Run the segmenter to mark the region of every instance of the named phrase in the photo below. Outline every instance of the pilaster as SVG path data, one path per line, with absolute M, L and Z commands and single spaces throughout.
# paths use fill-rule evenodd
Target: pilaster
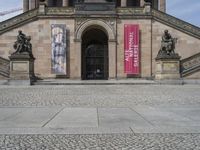
M 159 9 L 160 11 L 165 12 L 166 12 L 166 0 L 160 0 L 159 6 L 160 4 Z
M 23 0 L 23 12 L 27 12 L 29 9 L 29 0 Z
M 36 0 L 29 0 L 29 10 L 36 8 Z
M 126 7 L 127 5 L 127 0 L 121 0 L 121 7 Z

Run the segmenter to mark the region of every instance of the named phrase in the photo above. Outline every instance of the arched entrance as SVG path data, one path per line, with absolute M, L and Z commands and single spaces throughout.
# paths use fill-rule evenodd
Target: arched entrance
M 82 36 L 82 42 L 81 46 L 82 52 L 82 63 L 81 75 L 83 80 L 91 80 L 108 79 L 108 37 L 106 33 L 101 29 L 95 27 L 91 28 L 91 27 L 85 31 Z

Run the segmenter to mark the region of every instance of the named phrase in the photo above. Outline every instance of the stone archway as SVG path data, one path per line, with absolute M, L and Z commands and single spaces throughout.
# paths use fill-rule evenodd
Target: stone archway
M 81 70 L 82 74 L 82 79 L 85 80 L 103 80 L 101 79 L 107 80 L 108 78 L 108 37 L 106 33 L 99 27 L 95 26 L 92 26 L 85 30 L 85 31 L 82 36 L 81 53 L 82 57 L 82 66 Z
M 116 78 L 117 71 L 116 70 L 117 66 L 116 57 L 116 33 L 116 26 L 115 28 L 116 22 L 112 22 L 104 20 L 98 20 L 94 19 L 92 20 L 85 20 L 80 22 L 76 22 L 75 41 L 74 39 L 75 44 L 74 46 L 75 48 L 74 55 L 76 55 L 76 58 L 74 58 L 75 62 L 74 63 L 74 67 L 77 69 L 72 71 L 73 74 L 70 75 L 74 77 L 75 78 L 79 78 L 80 80 L 82 75 L 81 68 L 82 64 L 81 60 L 82 40 L 82 36 L 85 32 L 86 31 L 91 28 L 95 28 L 94 27 L 101 30 L 107 35 L 108 39 L 108 69 L 109 67 L 108 74 L 108 79 L 111 78 Z M 72 67 L 71 70 L 73 69 Z M 110 58 L 112 59 L 109 59 Z
M 85 21 L 84 21 L 81 23 L 80 24 L 77 28 L 75 34 L 75 39 L 77 40 L 81 40 L 82 35 L 85 30 L 89 27 L 92 26 L 96 26 L 102 28 L 103 31 L 104 29 L 105 33 L 107 33 L 109 41 L 114 41 L 116 40 L 114 28 L 105 21 L 103 20 L 87 20 Z

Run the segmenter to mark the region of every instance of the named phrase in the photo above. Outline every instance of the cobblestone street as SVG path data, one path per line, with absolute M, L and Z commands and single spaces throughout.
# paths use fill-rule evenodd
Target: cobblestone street
M 110 135 L 109 134 L 105 135 L 0 135 L 0 144 L 1 150 L 28 150 L 26 149 L 35 150 L 200 150 L 200 134 L 114 134 Z
M 175 85 L 71 85 L 57 86 L 53 86 L 37 86 L 25 87 L 21 86 L 17 87 L 3 86 L 0 87 L 0 106 L 58 106 L 81 107 L 132 107 L 136 105 L 149 105 L 153 106 L 158 105 L 200 105 L 200 85 L 183 85 L 185 86 Z
M 32 86 L 28 87 L 24 86 L 0 86 L 0 108 L 1 113 L 0 120 L 0 149 L 3 150 L 88 150 L 175 150 L 200 150 L 200 136 L 199 132 L 200 126 L 199 108 L 200 104 L 200 85 L 194 85 L 111 85 L 61 85 L 59 86 Z M 78 128 L 67 128 L 67 130 L 73 130 L 77 132 L 56 132 L 65 129 L 59 121 L 58 126 L 55 126 L 55 130 L 51 132 L 41 132 L 39 131 L 51 130 L 54 125 L 52 120 L 60 121 L 59 117 L 64 123 L 66 119 L 70 119 L 66 112 L 74 112 L 74 108 L 81 112 L 90 109 L 100 115 L 97 121 L 97 126 L 102 125 L 112 127 L 113 122 L 109 122 L 109 119 L 118 115 L 125 115 L 125 118 L 116 118 L 112 121 L 121 122 L 137 123 L 129 127 L 129 124 L 116 124 L 125 128 L 129 132 L 124 132 L 120 128 L 118 132 L 97 132 L 93 133 L 92 129 L 88 134 L 86 129 L 79 133 Z M 35 120 L 29 116 L 29 110 L 36 114 L 42 109 L 54 111 L 52 119 L 48 120 L 42 124 L 38 123 L 38 128 L 32 129 Z M 19 120 L 23 120 L 27 121 L 25 117 L 28 117 L 33 120 L 24 126 Z M 170 128 L 166 130 L 157 130 L 158 125 Z M 162 118 L 160 123 L 152 115 L 158 111 L 161 114 L 156 114 L 157 119 Z M 150 127 L 142 122 L 149 123 L 153 130 L 147 129 Z M 110 118 L 101 114 L 111 113 Z M 140 125 L 145 127 L 139 130 Z M 34 131 L 26 133 L 29 129 Z M 188 126 L 190 130 L 185 131 Z M 28 114 L 23 114 L 24 110 Z M 119 114 L 115 112 L 120 110 Z M 133 115 L 128 114 L 130 111 Z M 140 122 L 141 118 L 145 119 Z M 52 116 L 50 112 L 48 116 Z M 137 117 L 142 115 L 140 119 Z M 163 121 L 162 117 L 166 117 Z M 12 121 L 16 122 L 13 125 Z M 191 133 L 187 131 L 194 131 Z M 90 111 L 86 113 L 90 114 Z M 42 128 L 47 126 L 48 128 Z M 87 119 L 92 120 L 92 118 Z M 69 126 L 69 124 L 64 125 Z

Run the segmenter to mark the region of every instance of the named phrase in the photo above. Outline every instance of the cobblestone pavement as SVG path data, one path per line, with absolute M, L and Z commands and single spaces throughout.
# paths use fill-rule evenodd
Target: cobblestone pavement
M 193 105 L 200 105 L 200 85 L 183 85 L 185 86 L 177 85 L 65 85 L 63 86 L 37 86 L 25 87 L 21 86 L 17 87 L 7 86 L 0 86 L 0 106 L 57 106 L 80 107 L 131 107 L 137 105 Z
M 0 146 L 1 150 L 200 150 L 200 135 L 198 134 L 114 134 L 110 135 L 44 135 L 0 135 Z

